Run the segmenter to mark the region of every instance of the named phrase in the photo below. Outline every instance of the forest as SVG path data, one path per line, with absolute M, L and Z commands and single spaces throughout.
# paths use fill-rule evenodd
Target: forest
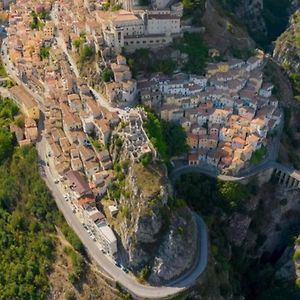
M 10 132 L 8 128 L 9 123 L 13 122 L 19 111 L 10 99 L 1 99 L 0 106 L 0 229 L 0 299 L 45 299 L 49 290 L 48 276 L 51 271 L 52 265 L 55 258 L 56 234 L 56 226 L 61 229 L 67 239 L 75 249 L 83 252 L 83 246 L 78 238 L 64 220 L 57 207 L 48 189 L 39 174 L 38 157 L 37 151 L 33 146 L 17 147 L 14 136 Z

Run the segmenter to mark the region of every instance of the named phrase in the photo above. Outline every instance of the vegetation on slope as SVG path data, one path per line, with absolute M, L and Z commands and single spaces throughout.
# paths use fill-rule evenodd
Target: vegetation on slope
M 182 178 L 177 182 L 176 187 L 178 193 L 178 197 L 185 199 L 188 204 L 205 216 L 210 217 L 216 208 L 222 209 L 225 212 L 229 213 L 241 208 L 251 196 L 256 194 L 257 191 L 255 183 L 247 186 L 237 183 L 220 181 L 204 176 L 196 174 L 191 174 L 180 177 Z
M 28 299 L 37 300 L 46 299 L 51 294 L 49 276 L 55 277 L 51 271 L 58 266 L 54 264 L 60 259 L 69 259 L 71 263 L 69 277 L 65 278 L 65 283 L 72 286 L 70 282 L 76 286 L 86 276 L 91 277 L 92 272 L 88 270 L 83 255 L 85 251 L 81 242 L 77 236 L 67 224 L 58 209 L 48 189 L 39 174 L 38 157 L 36 149 L 30 146 L 20 148 L 16 146 L 15 140 L 8 129 L 9 124 L 13 121 L 18 112 L 18 107 L 10 100 L 1 98 L 0 107 L 0 253 L 0 299 Z M 57 229 L 63 233 L 68 243 L 68 249 L 57 257 L 58 236 Z M 70 293 L 76 296 L 77 291 L 73 288 Z M 51 286 L 61 284 L 51 280 Z
M 208 49 L 204 42 L 203 43 L 202 35 L 198 33 L 185 33 L 183 38 L 177 40 L 175 44 L 175 48 L 176 48 L 182 52 L 188 54 L 188 61 L 184 67 L 184 71 L 194 74 L 203 75 L 208 57 Z
M 152 73 L 160 72 L 166 75 L 171 75 L 176 71 L 180 70 L 194 74 L 203 74 L 208 58 L 208 47 L 204 42 L 201 33 L 185 33 L 183 37 L 176 39 L 172 45 L 162 51 L 156 52 L 146 49 L 139 49 L 132 53 L 126 54 L 128 64 L 132 72 L 134 77 L 141 73 L 148 75 Z M 188 58 L 182 68 L 183 60 L 180 58 L 177 59 L 170 57 L 170 53 L 176 54 L 178 50 L 182 53 L 187 54 Z
M 73 41 L 73 46 L 75 47 L 78 57 L 77 64 L 78 62 L 80 69 L 86 63 L 91 61 L 94 58 L 95 54 L 94 50 L 91 46 L 86 43 L 86 35 L 83 31 L 78 38 Z
M 224 182 L 198 174 L 186 174 L 177 183 L 177 196 L 183 199 L 198 212 L 202 214 L 209 229 L 210 241 L 210 262 L 206 274 L 206 283 L 200 286 L 198 291 L 202 298 L 227 299 L 243 298 L 249 300 L 255 299 L 259 300 L 276 299 L 280 300 L 293 299 L 300 299 L 300 293 L 296 289 L 293 282 L 280 282 L 274 278 L 277 270 L 272 262 L 265 258 L 260 259 L 258 252 L 262 250 L 261 243 L 266 237 L 262 234 L 261 229 L 270 229 L 269 219 L 267 211 L 271 214 L 270 201 L 274 199 L 276 191 L 272 183 L 265 184 L 259 190 L 254 180 L 245 186 L 238 183 Z M 251 220 L 247 235 L 247 240 L 238 247 L 229 237 L 232 229 L 236 236 L 243 232 L 243 228 L 239 228 L 245 219 Z M 295 229 L 292 234 L 283 231 L 284 245 L 292 243 Z M 258 199 L 259 203 L 256 209 L 252 206 Z M 236 222 L 234 216 L 240 216 L 240 221 Z
M 1 221 L 0 232 L 0 247 L 2 255 L 0 261 L 0 293 L 4 299 L 14 298 L 27 299 L 45 299 L 49 290 L 48 281 L 48 275 L 51 270 L 51 264 L 55 256 L 55 241 L 52 236 L 56 232 L 55 225 L 61 227 L 66 237 L 77 250 L 83 251 L 83 247 L 78 238 L 67 225 L 58 211 L 50 193 L 38 173 L 37 154 L 36 149 L 30 147 L 17 148 L 11 157 L 7 157 L 7 160 L 0 167 L 0 216 Z
M 300 101 L 300 73 L 292 73 L 291 75 L 290 73 L 290 78 L 293 86 L 294 96 L 295 100 Z
M 171 75 L 175 70 L 177 66 L 175 62 L 171 58 L 167 59 L 163 59 L 156 56 L 155 53 L 148 49 L 139 49 L 132 53 L 127 55 L 127 59 L 129 67 L 130 67 L 134 77 L 136 77 L 139 72 L 142 72 L 146 74 L 150 74 L 156 72 L 161 72 L 167 75 Z
M 186 134 L 182 127 L 178 124 L 174 122 L 167 122 L 158 118 L 154 113 L 147 109 L 147 120 L 144 125 L 145 130 L 149 138 L 154 146 L 160 154 L 163 160 L 167 162 L 171 157 L 176 156 L 183 154 L 187 152 L 188 148 L 186 141 Z
M 289 12 L 288 10 L 291 5 L 291 0 L 263 0 L 263 4 L 262 17 L 265 24 L 267 32 L 266 33 L 262 32 L 257 28 L 248 26 L 248 29 L 252 37 L 261 47 L 266 48 L 270 46 L 271 42 L 275 40 L 285 29 L 287 25 L 289 17 Z M 242 7 L 245 1 L 235 0 L 217 0 L 222 4 L 223 8 L 233 16 L 234 16 L 237 11 L 241 9 L 246 9 Z M 246 24 L 248 20 L 240 20 Z
M 181 0 L 182 4 L 183 4 L 184 12 L 183 18 L 186 19 L 191 19 L 191 24 L 195 26 L 200 26 L 201 24 L 201 18 L 203 14 L 205 7 L 205 0 Z

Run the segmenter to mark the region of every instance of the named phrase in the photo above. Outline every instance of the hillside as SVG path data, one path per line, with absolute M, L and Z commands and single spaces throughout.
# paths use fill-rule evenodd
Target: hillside
M 102 299 L 118 299 L 118 295 L 114 295 L 103 281 L 93 265 L 87 260 L 83 246 L 78 238 L 67 224 L 58 210 L 54 201 L 44 182 L 40 177 L 37 151 L 31 145 L 20 148 L 16 146 L 14 136 L 9 132 L 8 127 L 18 113 L 18 108 L 9 100 L 1 100 L 0 107 L 0 236 L 1 257 L 0 262 L 0 299 L 89 299 L 95 296 Z
M 299 30 L 300 22 L 300 10 L 297 10 L 291 17 L 289 26 L 285 32 L 281 34 L 279 38 L 276 40 L 275 47 L 273 54 L 274 59 L 286 69 L 290 73 L 299 73 L 300 71 L 300 28 Z
M 299 1 L 297 0 L 292 1 L 288 0 L 283 0 L 279 1 L 275 0 L 253 0 L 255 1 L 247 0 L 238 1 L 232 0 L 218 0 L 222 5 L 225 11 L 226 11 L 233 16 L 246 26 L 251 36 L 261 47 L 269 49 L 271 45 L 271 42 L 275 41 L 278 36 L 286 29 L 289 17 L 299 6 Z
M 223 182 L 198 174 L 183 175 L 177 185 L 178 195 L 186 200 L 191 207 L 203 215 L 210 232 L 210 253 L 209 264 L 205 274 L 200 280 L 192 299 L 230 299 L 263 300 L 275 299 L 277 300 L 300 299 L 300 291 L 295 288 L 294 282 L 296 278 L 292 259 L 295 236 L 300 228 L 298 220 L 300 216 L 299 195 L 299 191 L 287 192 L 276 184 L 275 180 L 259 186 L 255 179 L 244 185 L 239 183 Z

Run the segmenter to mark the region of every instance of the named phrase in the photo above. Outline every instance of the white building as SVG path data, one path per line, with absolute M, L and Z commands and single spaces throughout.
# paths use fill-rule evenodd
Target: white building
M 104 251 L 107 253 L 111 256 L 115 256 L 117 252 L 117 240 L 115 235 L 111 228 L 107 225 L 103 223 L 99 223 L 95 225 L 97 229 L 96 232 L 96 237 L 101 245 Z
M 108 13 L 109 12 L 97 12 L 97 21 L 101 23 L 104 41 L 107 46 L 119 49 L 124 47 L 128 50 L 134 50 L 140 48 L 163 46 L 172 42 L 172 34 L 176 34 L 180 33 L 180 17 L 174 14 L 169 10 L 161 12 L 157 11 L 140 11 L 134 12 L 123 10 L 119 10 L 121 11 Z
M 173 16 L 169 14 L 146 14 L 145 18 L 147 19 L 147 22 L 145 22 L 146 26 L 146 31 L 149 35 L 164 34 L 173 34 L 180 33 L 180 18 L 176 16 Z

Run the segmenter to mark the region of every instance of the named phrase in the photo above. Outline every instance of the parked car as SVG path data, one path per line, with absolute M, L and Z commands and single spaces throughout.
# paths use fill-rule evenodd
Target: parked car
M 59 179 L 55 179 L 54 183 L 57 184 L 59 183 Z
M 126 273 L 129 273 L 129 271 L 126 267 L 122 266 L 122 270 Z
M 121 268 L 121 266 L 116 260 L 115 265 L 120 268 Z

